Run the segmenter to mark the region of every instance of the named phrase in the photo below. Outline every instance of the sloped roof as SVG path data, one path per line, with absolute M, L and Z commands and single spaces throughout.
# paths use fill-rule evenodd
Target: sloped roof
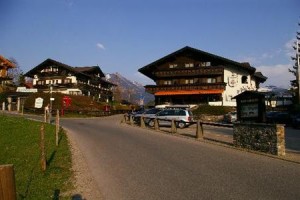
M 16 66 L 14 63 L 4 57 L 0 55 L 0 68 L 2 66 L 6 66 L 11 68 L 15 68 Z
M 245 97 L 244 96 L 251 98 L 249 97 L 254 98 L 254 96 L 260 97 L 264 97 L 265 95 L 264 93 L 256 91 L 245 91 L 233 97 L 232 99 L 236 99 L 241 97 Z
M 153 69 L 154 69 L 159 65 L 160 65 L 166 62 L 173 57 L 183 54 L 187 53 L 191 55 L 196 57 L 203 56 L 211 58 L 215 60 L 218 60 L 229 65 L 235 66 L 239 68 L 241 68 L 250 72 L 250 73 L 254 73 L 256 69 L 253 67 L 251 67 L 249 63 L 240 63 L 223 57 L 216 55 L 197 49 L 187 46 L 174 52 L 155 61 L 139 69 L 138 71 L 152 79 L 155 77 L 151 73 Z
M 88 66 L 84 67 L 74 67 L 75 70 L 79 72 L 91 74 L 89 73 L 95 73 L 95 74 L 99 73 L 100 75 L 100 77 L 105 77 L 104 73 L 102 71 L 99 66 Z
M 263 83 L 264 82 L 267 80 L 267 77 L 265 76 L 260 72 L 255 72 L 254 75 L 254 77 L 258 79 L 259 81 Z
M 74 70 L 74 68 L 70 66 L 65 64 L 49 58 L 47 59 L 26 73 L 24 75 L 28 77 L 33 77 L 37 70 L 38 70 L 42 69 L 45 65 L 54 64 L 57 66 L 67 69 L 70 71 L 77 73 L 78 73 L 78 72 Z
M 63 63 L 57 61 L 49 58 L 44 61 L 26 73 L 25 72 L 25 76 L 33 78 L 33 77 L 37 71 L 50 64 L 50 65 L 53 64 L 56 66 L 64 68 L 78 75 L 84 76 L 89 78 L 93 78 L 93 74 L 94 75 L 98 73 L 100 74 L 100 78 L 99 79 L 103 82 L 113 85 L 116 85 L 104 79 L 103 77 L 105 77 L 104 73 L 102 71 L 99 66 L 83 67 L 72 67 Z

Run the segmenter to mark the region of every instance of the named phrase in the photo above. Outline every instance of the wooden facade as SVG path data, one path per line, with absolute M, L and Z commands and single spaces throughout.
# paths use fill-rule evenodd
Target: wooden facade
M 232 77 L 228 77 L 228 72 L 234 72 L 234 74 L 239 74 L 245 78 L 246 80 L 240 82 L 242 86 L 246 86 L 246 82 L 253 88 L 257 86 L 260 82 L 267 80 L 261 73 L 255 73 L 256 69 L 245 63 L 241 63 L 234 61 L 193 48 L 189 47 L 185 47 L 139 69 L 139 72 L 152 79 L 157 85 L 146 85 L 145 87 L 147 92 L 155 95 L 156 105 L 163 104 L 198 104 L 212 102 L 219 102 L 223 103 L 226 90 L 230 90 L 228 87 L 228 80 Z
M 113 93 L 112 90 L 115 85 L 106 80 L 104 74 L 101 70 L 99 66 L 85 67 L 72 67 L 67 65 L 51 59 L 48 59 L 43 62 L 32 69 L 24 75 L 33 79 L 33 87 L 38 89 L 38 91 L 44 92 L 48 92 L 52 89 L 52 92 L 58 92 L 73 95 L 80 95 L 91 96 L 101 101 L 111 101 L 113 97 Z
M 3 85 L 10 84 L 12 82 L 12 78 L 8 76 L 8 70 L 16 67 L 15 64 L 4 57 L 0 55 L 0 84 Z

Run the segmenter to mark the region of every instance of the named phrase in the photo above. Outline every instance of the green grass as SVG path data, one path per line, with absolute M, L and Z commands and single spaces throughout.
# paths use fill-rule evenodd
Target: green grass
M 40 140 L 40 132 L 41 122 L 32 121 L 19 117 L 13 117 L 5 116 L 0 114 L 0 165 L 5 164 L 14 164 L 17 195 L 18 199 L 57 199 L 54 194 L 62 194 L 72 188 L 71 178 L 72 174 L 71 167 L 71 155 L 67 138 L 64 132 L 60 130 L 60 138 L 58 148 L 55 144 L 55 126 L 47 124 L 45 124 L 45 132 L 47 168 L 45 172 L 42 172 L 40 165 L 40 150 L 39 146 Z M 71 198 L 66 196 L 58 199 L 69 199 Z

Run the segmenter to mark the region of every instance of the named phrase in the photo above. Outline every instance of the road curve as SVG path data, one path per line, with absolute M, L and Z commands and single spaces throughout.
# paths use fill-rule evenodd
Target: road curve
M 300 199 L 300 165 L 298 164 L 215 145 L 173 136 L 126 125 L 120 123 L 121 117 L 115 117 L 84 119 L 62 119 L 61 123 L 75 139 L 87 162 L 89 169 L 105 199 L 111 200 L 170 199 L 178 200 L 193 199 Z

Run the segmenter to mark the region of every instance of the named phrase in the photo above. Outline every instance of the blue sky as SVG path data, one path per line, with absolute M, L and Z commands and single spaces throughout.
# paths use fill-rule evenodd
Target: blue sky
M 240 62 L 248 62 L 269 77 L 265 85 L 274 85 L 287 88 L 292 77 L 288 70 L 292 65 L 290 57 L 292 52 L 291 46 L 300 27 L 296 24 L 300 21 L 300 0 L 294 0 L 0 0 L 0 17 L 1 21 L 0 38 L 0 54 L 8 58 L 14 57 L 25 73 L 48 58 L 51 58 L 72 66 L 88 66 L 99 65 L 104 73 L 118 72 L 127 78 L 145 84 L 153 83 L 152 81 L 138 73 L 138 69 L 160 58 L 185 46 L 189 46 Z

